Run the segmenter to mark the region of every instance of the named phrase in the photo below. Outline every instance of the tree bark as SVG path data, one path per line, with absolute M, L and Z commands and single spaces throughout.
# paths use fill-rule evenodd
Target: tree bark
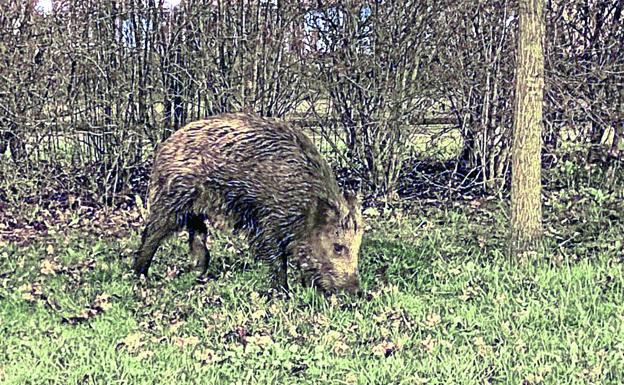
M 512 149 L 511 212 L 511 228 L 510 251 L 512 257 L 522 259 L 531 253 L 537 251 L 541 241 L 542 228 L 541 181 L 542 114 L 544 82 L 544 52 L 543 43 L 545 31 L 545 22 L 543 16 L 543 0 L 519 0 L 519 27 L 514 124 Z

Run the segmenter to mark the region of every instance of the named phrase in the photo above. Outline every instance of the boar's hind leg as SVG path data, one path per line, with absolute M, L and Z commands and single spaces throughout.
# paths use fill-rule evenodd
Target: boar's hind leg
M 283 253 L 278 256 L 274 262 L 273 275 L 273 288 L 288 293 L 289 291 L 287 274 L 288 262 L 287 253 Z
M 177 226 L 174 218 L 149 218 L 143 231 L 141 245 L 136 255 L 133 268 L 135 273 L 139 276 L 143 275 L 147 276 L 148 271 L 154 255 L 163 239 L 176 230 Z
M 203 218 L 197 215 L 191 215 L 187 222 L 187 228 L 189 235 L 189 248 L 191 256 L 196 260 L 196 268 L 200 271 L 200 275 L 204 275 L 207 270 L 210 257 L 206 244 L 208 234 L 208 230 Z

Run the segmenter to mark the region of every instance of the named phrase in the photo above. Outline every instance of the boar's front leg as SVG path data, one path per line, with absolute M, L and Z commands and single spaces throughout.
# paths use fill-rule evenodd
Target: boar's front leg
M 288 293 L 287 271 L 288 259 L 287 253 L 282 246 L 276 244 L 273 236 L 266 234 L 257 242 L 255 251 L 258 258 L 270 262 L 272 265 L 272 283 L 273 289 Z

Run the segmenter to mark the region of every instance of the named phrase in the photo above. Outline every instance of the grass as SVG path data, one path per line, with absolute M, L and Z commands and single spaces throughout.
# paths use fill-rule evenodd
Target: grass
M 148 284 L 138 284 L 129 273 L 129 256 L 139 242 L 136 236 L 109 240 L 75 233 L 22 246 L 8 242 L 0 245 L 0 383 L 5 384 L 476 384 L 620 384 L 624 382 L 624 279 L 621 246 L 613 245 L 624 233 L 622 219 L 606 216 L 589 196 L 578 213 L 567 206 L 547 214 L 552 235 L 545 254 L 551 262 L 513 263 L 504 254 L 505 216 L 494 206 L 449 205 L 444 208 L 415 209 L 408 215 L 397 213 L 368 219 L 372 226 L 363 245 L 361 267 L 365 297 L 325 297 L 295 284 L 291 299 L 268 296 L 267 267 L 245 256 L 239 258 L 223 238 L 216 241 L 213 269 L 218 279 L 196 285 L 193 273 L 181 273 L 189 264 L 183 239 L 173 239 L 160 249 Z M 582 234 L 593 233 L 593 245 L 556 241 L 568 231 Z M 555 218 L 563 214 L 592 215 L 578 222 L 562 224 Z

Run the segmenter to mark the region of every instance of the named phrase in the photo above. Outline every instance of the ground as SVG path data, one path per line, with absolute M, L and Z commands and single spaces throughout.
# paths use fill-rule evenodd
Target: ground
M 0 240 L 0 383 L 5 384 L 476 384 L 624 384 L 624 256 L 621 248 L 624 225 L 621 199 L 585 190 L 573 193 L 550 193 L 546 200 L 546 242 L 543 254 L 529 261 L 511 261 L 505 254 L 506 205 L 494 199 L 447 202 L 434 206 L 415 205 L 387 212 L 381 209 L 367 211 L 368 230 L 360 258 L 364 294 L 360 297 L 325 297 L 294 282 L 291 299 L 268 295 L 268 268 L 219 237 L 213 246 L 215 280 L 197 284 L 193 273 L 185 272 L 189 265 L 184 238 L 173 238 L 159 250 L 150 282 L 138 282 L 129 271 L 132 252 L 137 248 L 140 214 L 102 214 L 111 224 L 99 233 L 76 218 L 65 218 L 74 226 L 48 226 L 44 236 Z M 115 216 L 135 224 L 122 231 L 109 231 Z

